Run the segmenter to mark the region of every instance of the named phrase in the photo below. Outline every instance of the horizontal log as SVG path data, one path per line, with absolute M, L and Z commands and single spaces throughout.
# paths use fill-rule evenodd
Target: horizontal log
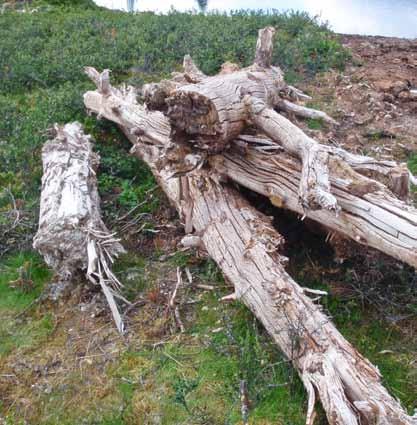
M 210 159 L 211 167 L 242 186 L 268 197 L 275 206 L 290 210 L 313 220 L 327 228 L 331 232 L 338 232 L 360 244 L 372 247 L 412 266 L 417 268 L 417 210 L 408 204 L 394 197 L 387 189 L 382 190 L 380 186 L 369 185 L 370 192 L 366 192 L 366 186 L 360 185 L 356 191 L 353 180 L 341 178 L 330 172 L 330 183 L 332 192 L 337 200 L 340 210 L 337 216 L 332 212 L 325 209 L 305 211 L 300 204 L 298 192 L 302 174 L 300 161 L 283 152 L 275 154 L 266 154 L 252 147 L 247 147 L 244 156 L 241 149 L 235 147 L 222 155 L 215 156 Z

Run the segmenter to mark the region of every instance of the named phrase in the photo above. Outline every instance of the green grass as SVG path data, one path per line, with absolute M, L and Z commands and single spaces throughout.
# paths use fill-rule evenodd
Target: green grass
M 412 174 L 417 175 L 417 155 L 412 155 L 408 160 L 407 164 L 409 169 L 410 170 Z
M 150 337 L 146 335 L 168 319 L 163 310 L 155 314 L 156 305 L 148 311 L 142 306 L 133 318 L 141 324 L 138 335 L 125 342 L 121 355 L 96 371 L 98 382 L 103 382 L 104 392 L 95 384 L 83 389 L 85 395 L 75 407 L 73 400 L 85 379 L 77 369 L 67 376 L 66 391 L 56 390 L 37 399 L 34 409 L 39 409 L 38 418 L 45 424 L 65 424 L 78 423 L 82 419 L 84 424 L 151 424 L 156 422 L 167 425 L 210 424 L 241 424 L 239 392 L 240 379 L 246 380 L 251 401 L 250 424 L 269 424 L 302 425 L 305 419 L 306 403 L 305 391 L 297 375 L 249 310 L 239 303 L 223 304 L 217 300 L 230 291 L 214 263 L 209 260 L 198 262 L 189 256 L 175 258 L 174 264 L 154 262 L 140 256 L 123 256 L 117 267 L 118 271 L 134 275 L 132 282 L 126 281 L 130 295 L 143 295 L 152 290 L 165 272 L 164 266 L 175 270 L 176 264 L 190 267 L 196 278 L 215 287 L 213 291 L 204 292 L 187 289 L 187 298 L 200 300 L 195 305 L 181 307 L 181 313 L 186 326 L 186 333 L 180 337 L 168 334 Z M 322 301 L 340 331 L 367 357 L 380 368 L 385 385 L 410 411 L 416 404 L 415 369 L 412 365 L 415 349 L 405 335 L 397 330 L 354 299 L 347 301 L 335 296 L 328 296 Z M 51 315 L 40 317 L 36 315 L 8 331 L 7 353 L 31 350 L 36 347 L 38 353 L 45 349 L 53 324 Z M 27 255 L 8 259 L 4 264 L 15 269 L 29 260 L 34 260 L 34 277 L 40 289 L 48 274 L 38 264 L 38 259 Z M 326 280 L 312 281 L 306 273 L 300 282 L 311 287 L 329 290 Z M 0 311 L 8 310 L 8 303 L 16 304 L 7 286 L 5 301 Z M 35 295 L 22 301 L 17 311 L 22 311 Z M 12 409 L 9 416 L 17 419 L 10 424 L 19 423 L 19 415 Z M 17 276 L 10 268 L 10 274 L 4 280 L 4 284 Z M 323 425 L 327 423 L 321 411 L 317 423 Z M 163 341 L 157 347 L 152 344 Z
M 277 423 L 299 425 L 304 424 L 305 397 L 302 385 L 289 366 L 247 309 L 241 305 L 227 306 L 219 305 L 218 298 L 223 294 L 217 291 L 204 296 L 193 323 L 180 343 L 168 343 L 157 349 L 145 349 L 127 352 L 117 366 L 108 370 L 109 376 L 119 382 L 118 389 L 127 404 L 119 416 L 120 423 L 133 424 L 135 420 L 145 424 L 152 423 L 151 417 L 159 416 L 164 424 L 241 424 L 239 384 L 241 379 L 247 380 L 252 407 L 250 416 L 252 423 Z
M 307 122 L 308 128 L 314 130 L 318 130 L 322 129 L 324 124 L 322 119 L 316 119 L 310 118 L 312 119 L 308 119 Z
M 40 295 L 44 285 L 51 277 L 51 272 L 47 269 L 39 256 L 32 252 L 22 253 L 4 259 L 0 264 L 0 311 L 11 311 L 18 313 L 25 308 Z M 13 288 L 10 282 L 15 281 L 19 278 L 19 269 L 25 269 L 25 277 L 33 282 L 33 286 L 25 290 L 18 287 Z
M 350 301 L 349 305 L 346 309 L 338 299 L 330 300 L 329 308 L 338 330 L 357 348 L 359 352 L 369 359 L 373 364 L 377 365 L 383 377 L 383 383 L 396 398 L 400 399 L 405 408 L 412 414 L 417 402 L 417 388 L 416 381 L 417 371 L 413 365 L 415 357 L 415 343 L 411 341 L 394 326 L 379 318 L 372 310 L 361 308 L 355 300 Z
M 22 253 L 15 256 L 11 256 L 4 260 L 0 264 L 0 358 L 17 349 L 28 349 L 40 343 L 50 332 L 53 326 L 52 322 L 52 318 L 49 314 L 24 320 L 19 320 L 15 318 L 34 302 L 39 296 L 45 284 L 50 279 L 51 274 L 38 256 L 32 253 Z M 19 278 L 23 278 L 20 285 Z

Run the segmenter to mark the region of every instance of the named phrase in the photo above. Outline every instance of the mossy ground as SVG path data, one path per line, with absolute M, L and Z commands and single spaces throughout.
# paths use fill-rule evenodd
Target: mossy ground
M 245 65 L 251 60 L 258 28 L 271 24 L 279 28 L 275 61 L 285 68 L 287 80 L 293 82 L 323 70 L 342 67 L 349 55 L 325 26 L 302 14 L 288 15 L 239 12 L 231 16 L 172 13 L 166 17 L 149 14 L 130 15 L 98 9 L 80 0 L 81 9 L 73 2 L 31 2 L 28 7 L 39 7 L 34 14 L 9 11 L 0 16 L 0 152 L 0 212 L 1 250 L 0 271 L 0 419 L 7 424 L 240 424 L 239 380 L 247 380 L 251 401 L 250 424 L 304 424 L 306 404 L 305 393 L 297 376 L 247 309 L 238 303 L 228 304 L 218 303 L 219 298 L 231 291 L 212 262 L 175 250 L 179 230 L 172 230 L 173 215 L 158 191 L 149 171 L 136 160 L 127 156 L 129 145 L 114 126 L 85 115 L 81 94 L 92 87 L 81 70 L 86 65 L 112 69 L 114 81 L 138 84 L 159 78 L 178 68 L 184 53 L 191 53 L 205 72 L 214 74 L 222 62 L 229 60 Z M 38 201 L 41 172 L 40 149 L 45 139 L 45 130 L 55 122 L 62 123 L 78 119 L 97 140 L 96 148 L 102 156 L 99 182 L 106 222 L 121 229 L 130 253 L 120 260 L 116 269 L 126 286 L 125 297 L 138 304 L 127 316 L 129 332 L 124 338 L 117 334 L 102 298 L 96 290 L 81 282 L 68 299 L 56 305 L 37 301 L 43 289 L 53 277 L 40 258 L 30 251 L 16 253 L 16 249 L 27 244 L 24 237 L 32 232 Z M 416 406 L 415 315 L 400 321 L 391 318 L 417 310 L 412 300 L 405 302 L 408 273 L 395 289 L 404 294 L 387 316 L 356 292 L 346 297 L 346 288 L 351 288 L 349 267 L 320 266 L 324 254 L 308 247 L 294 251 L 291 272 L 302 285 L 329 289 L 329 295 L 321 301 L 342 332 L 363 354 L 380 367 L 385 383 L 409 410 Z M 181 335 L 167 306 L 176 277 L 177 267 L 190 269 L 194 277 L 193 284 L 185 284 L 179 293 L 180 313 L 187 331 Z M 10 230 L 14 219 L 11 192 L 20 206 L 24 224 Z M 120 222 L 120 217 L 139 203 L 139 208 L 127 220 Z M 310 121 L 311 130 L 320 130 L 322 122 Z M 198 289 L 197 283 L 212 285 L 212 290 Z M 382 283 L 374 286 L 377 294 L 383 294 Z M 318 423 L 326 424 L 322 414 Z
M 239 389 L 240 380 L 247 380 L 251 402 L 250 424 L 303 424 L 306 406 L 305 392 L 297 375 L 250 312 L 239 303 L 219 303 L 219 299 L 231 290 L 212 261 L 164 248 L 146 256 L 128 255 L 121 259 L 117 268 L 126 283 L 125 294 L 133 301 L 139 302 L 127 317 L 129 332 L 124 338 L 118 335 L 102 300 L 93 289 L 79 286 L 68 300 L 58 305 L 30 304 L 36 299 L 51 276 L 38 257 L 28 254 L 9 257 L 0 264 L 4 273 L 0 282 L 1 301 L 0 305 L 2 349 L 0 353 L 0 390 L 2 401 L 0 413 L 7 424 L 236 424 L 241 424 Z M 385 384 L 410 412 L 416 404 L 415 323 L 411 320 L 392 323 L 382 316 L 369 304 L 362 304 L 357 297 L 333 290 L 335 283 L 349 288 L 345 274 L 329 269 L 326 255 L 319 264 L 317 248 L 309 249 L 304 245 L 290 266 L 291 274 L 295 269 L 300 284 L 328 290 L 330 295 L 320 301 L 332 317 L 340 331 L 367 357 L 380 368 Z M 180 333 L 172 313 L 168 308 L 168 300 L 176 281 L 176 267 L 188 267 L 194 277 L 191 284 L 185 278 L 179 294 L 180 313 L 187 332 Z M 26 277 L 35 283 L 29 289 L 9 284 L 19 278 L 16 270 L 29 263 L 32 271 Z M 198 284 L 211 285 L 213 290 L 198 289 Z M 321 413 L 318 424 L 327 424 Z M 168 244 L 172 235 L 166 233 Z M 339 282 L 343 275 L 347 282 Z

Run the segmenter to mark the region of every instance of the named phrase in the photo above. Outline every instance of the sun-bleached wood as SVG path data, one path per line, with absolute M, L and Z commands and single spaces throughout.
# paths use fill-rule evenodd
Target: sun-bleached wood
M 250 96 L 245 96 L 245 102 L 250 112 L 251 119 L 256 126 L 264 133 L 275 141 L 279 142 L 285 150 L 291 154 L 299 157 L 302 162 L 302 172 L 299 191 L 300 203 L 305 210 L 321 208 L 338 212 L 340 208 L 337 204 L 337 200 L 330 191 L 329 172 L 329 153 L 324 149 L 322 149 L 318 143 L 309 137 L 301 130 L 284 117 L 271 109 L 263 102 Z
M 108 302 L 119 331 L 123 333 L 124 325 L 115 302 L 113 291 L 119 289 L 120 283 L 111 271 L 109 264 L 124 250 L 119 241 L 109 231 L 101 219 L 99 194 L 97 188 L 96 170 L 99 164 L 99 156 L 93 152 L 90 136 L 84 134 L 80 123 L 71 123 L 61 127 L 56 125 L 52 130 L 53 138 L 44 144 L 42 152 L 43 171 L 39 226 L 32 245 L 44 258 L 46 263 L 53 268 L 62 283 L 72 281 L 77 271 L 84 270 L 90 281 L 101 285 Z M 108 88 L 102 84 L 102 79 L 97 79 L 96 83 L 105 94 Z M 109 286 L 113 286 L 113 290 Z
M 413 419 L 406 414 L 399 403 L 382 386 L 379 371 L 353 348 L 336 329 L 330 319 L 305 295 L 305 291 L 297 285 L 284 270 L 285 259 L 276 252 L 283 240 L 271 225 L 270 221 L 242 199 L 238 193 L 226 186 L 217 184 L 208 175 L 200 174 L 190 178 L 191 195 L 194 203 L 193 224 L 211 258 L 215 260 L 229 280 L 235 287 L 235 297 L 245 303 L 263 324 L 271 336 L 297 369 L 308 393 L 309 399 L 306 424 L 314 423 L 314 407 L 316 396 L 320 399 L 331 425 L 388 424 L 413 424 Z
M 275 153 L 260 150 L 261 140 L 255 145 L 249 136 L 243 136 L 232 149 L 222 155 L 210 157 L 211 166 L 224 176 L 253 191 L 268 197 L 275 206 L 290 210 L 317 222 L 332 232 L 340 233 L 356 242 L 379 250 L 412 266 L 417 268 L 417 210 L 403 201 L 395 198 L 386 188 L 367 179 L 358 181 L 357 175 L 349 176 L 333 174 L 330 170 L 330 186 L 340 208 L 337 217 L 333 212 L 323 209 L 304 211 L 298 200 L 299 187 L 301 178 L 301 164 L 297 159 L 283 152 Z M 246 144 L 242 155 L 241 141 Z
M 273 47 L 274 47 L 273 39 L 275 35 L 276 31 L 274 27 L 269 26 L 258 31 L 258 37 L 256 46 L 255 53 L 254 65 L 264 68 L 269 68 L 272 64 Z
M 289 101 L 284 99 L 278 103 L 277 108 L 294 114 L 301 117 L 306 118 L 323 120 L 326 123 L 334 125 L 338 125 L 337 121 L 332 118 L 327 114 L 325 112 L 305 107 Z
M 180 86 L 167 100 L 168 109 L 167 115 L 175 127 L 191 136 L 201 148 L 213 152 L 222 151 L 230 141 L 239 135 L 245 126 L 248 116 L 246 107 L 243 101 L 243 94 L 248 94 L 269 102 L 278 96 L 283 80 L 281 71 L 277 68 L 259 69 L 247 69 L 235 72 L 207 78 L 200 83 Z
M 240 300 L 245 303 L 263 324 L 277 344 L 297 369 L 309 395 L 307 414 L 307 424 L 312 425 L 314 420 L 314 407 L 316 398 L 320 399 L 330 424 L 363 425 L 379 424 L 415 425 L 412 419 L 382 385 L 379 371 L 355 350 L 336 329 L 329 318 L 307 296 L 307 291 L 297 285 L 285 270 L 286 258 L 278 253 L 283 241 L 268 219 L 243 200 L 239 193 L 226 184 L 221 184 L 222 176 L 215 168 L 198 168 L 180 177 L 173 177 L 170 161 L 160 161 L 170 150 L 179 155 L 183 152 L 173 147 L 174 143 L 170 138 L 169 123 L 163 115 L 146 109 L 131 100 L 127 100 L 124 92 L 112 88 L 110 96 L 98 91 L 85 93 L 84 99 L 87 109 L 119 124 L 134 146 L 132 151 L 148 164 L 173 205 L 183 214 L 183 200 L 180 180 L 187 179 L 188 199 L 192 201 L 192 213 L 189 218 L 197 238 L 234 286 L 235 292 L 231 298 Z M 161 126 L 158 138 L 148 136 Z
M 260 99 L 271 105 L 276 105 L 280 99 L 280 93 L 286 86 L 281 68 L 271 66 L 275 30 L 272 26 L 260 30 L 256 47 L 254 64 L 247 68 L 241 70 L 234 64 L 228 63 L 223 66 L 221 72 L 216 76 L 204 78 L 205 77 L 192 61 L 191 66 L 186 63 L 191 59 L 187 56 L 184 62 L 185 74 L 187 74 L 187 68 L 191 68 L 194 75 L 198 75 L 199 84 L 190 84 L 182 85 L 172 92 L 166 101 L 168 107 L 167 114 L 174 126 L 190 135 L 200 148 L 213 152 L 219 152 L 228 146 L 229 142 L 239 135 L 246 125 L 248 118 L 248 112 L 242 97 L 247 95 Z

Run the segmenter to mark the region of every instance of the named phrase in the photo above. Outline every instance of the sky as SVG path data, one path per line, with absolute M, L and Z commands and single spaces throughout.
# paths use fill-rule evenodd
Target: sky
M 377 35 L 398 36 L 413 38 L 417 38 L 417 0 L 227 0 L 208 0 L 210 10 L 254 9 L 277 9 L 281 10 L 292 9 L 304 10 L 314 15 L 320 15 L 323 20 L 327 20 L 336 32 L 345 33 Z M 189 10 L 195 8 L 197 3 L 193 0 L 170 0 L 166 1 L 150 0 L 137 0 L 138 10 L 152 10 L 160 12 L 167 12 L 173 4 L 177 10 Z M 122 8 L 126 6 L 126 0 L 96 0 L 97 3 L 103 6 L 117 8 Z

